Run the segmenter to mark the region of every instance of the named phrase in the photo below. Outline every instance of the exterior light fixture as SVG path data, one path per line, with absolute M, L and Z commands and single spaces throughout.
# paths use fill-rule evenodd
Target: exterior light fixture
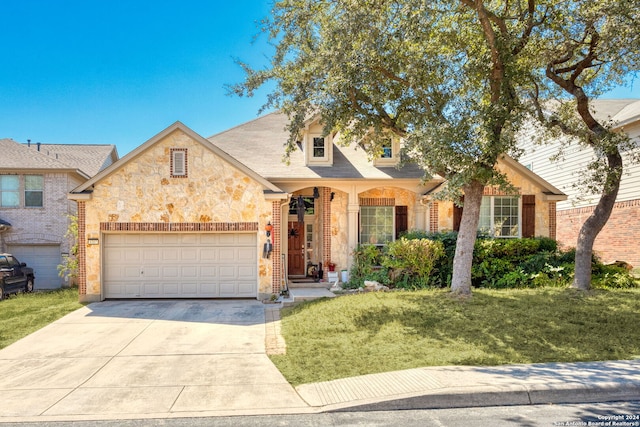
M 313 197 L 314 199 L 318 199 L 320 196 L 318 187 L 314 187 L 313 192 Z

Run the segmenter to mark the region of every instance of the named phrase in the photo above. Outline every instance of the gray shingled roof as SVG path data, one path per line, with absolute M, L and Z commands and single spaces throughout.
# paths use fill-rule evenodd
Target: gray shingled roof
M 399 169 L 392 167 L 376 167 L 368 160 L 367 155 L 362 149 L 356 148 L 355 143 L 348 147 L 333 146 L 333 166 L 304 166 L 304 154 L 299 149 L 291 154 L 289 166 L 281 160 L 285 151 L 284 145 L 288 138 L 288 132 L 285 128 L 289 118 L 284 114 L 276 112 L 261 117 L 210 137 L 209 141 L 262 176 L 270 180 L 287 179 L 295 178 L 299 179 L 330 178 L 351 179 L 355 178 L 374 179 L 409 178 L 422 178 L 424 173 L 416 164 L 408 164 Z
M 90 176 L 94 176 L 101 170 L 113 163 L 118 158 L 116 149 L 114 145 L 98 144 L 46 144 L 44 143 L 40 145 L 40 152 L 49 156 L 57 159 L 70 166 L 81 170 Z M 31 143 L 29 149 L 37 151 L 38 149 L 37 144 Z
M 27 170 L 31 169 L 50 170 L 73 170 L 80 171 L 89 177 L 94 175 L 117 159 L 117 153 L 114 145 L 74 145 L 52 144 L 41 144 L 39 152 L 36 144 L 27 145 L 19 143 L 10 139 L 0 139 L 0 169 L 11 170 Z

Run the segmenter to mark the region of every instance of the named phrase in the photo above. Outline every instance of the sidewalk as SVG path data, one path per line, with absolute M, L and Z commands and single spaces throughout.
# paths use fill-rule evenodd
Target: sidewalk
M 451 366 L 422 368 L 376 374 L 298 386 L 296 390 L 306 403 L 323 411 L 354 411 L 445 408 L 465 407 L 573 403 L 640 400 L 640 360 L 618 361 L 575 363 L 559 363 L 486 367 Z
M 526 364 L 482 367 L 462 366 L 429 367 L 382 373 L 297 386 L 295 391 L 311 407 L 318 411 L 354 411 L 445 408 L 464 407 L 574 403 L 640 400 L 640 359 L 628 361 L 613 361 L 570 363 Z M 286 343 L 280 335 L 279 308 L 267 309 L 267 348 L 269 354 L 283 354 L 286 350 Z

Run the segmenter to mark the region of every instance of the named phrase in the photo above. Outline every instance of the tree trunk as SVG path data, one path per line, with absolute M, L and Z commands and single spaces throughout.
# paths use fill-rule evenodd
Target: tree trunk
M 480 208 L 484 189 L 484 185 L 477 181 L 473 181 L 463 187 L 464 193 L 464 207 L 462 214 L 461 222 L 456 244 L 456 249 L 453 262 L 453 271 L 451 289 L 452 293 L 467 295 L 471 295 L 471 272 L 473 256 L 473 252 L 476 239 Z
M 607 155 L 608 169 L 606 180 L 602 194 L 593 212 L 583 224 L 580 230 L 576 246 L 575 265 L 575 275 L 572 287 L 581 290 L 589 290 L 591 283 L 593 246 L 597 236 L 607 222 L 610 216 L 616 200 L 622 175 L 623 162 L 619 151 L 616 146 L 613 153 Z

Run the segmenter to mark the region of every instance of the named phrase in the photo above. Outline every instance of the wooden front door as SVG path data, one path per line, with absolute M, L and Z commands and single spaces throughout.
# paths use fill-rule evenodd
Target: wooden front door
M 306 275 L 305 256 L 305 248 L 304 223 L 296 222 L 288 222 L 288 275 Z

